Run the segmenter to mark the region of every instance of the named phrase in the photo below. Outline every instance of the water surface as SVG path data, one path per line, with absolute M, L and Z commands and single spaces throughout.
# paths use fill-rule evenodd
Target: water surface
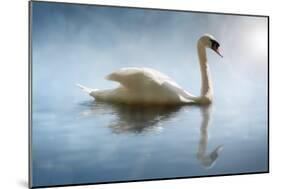
M 228 107 L 213 106 L 207 107 L 188 106 L 180 107 L 156 107 L 152 108 L 144 107 L 133 107 L 122 105 L 110 105 L 89 100 L 78 104 L 73 104 L 73 107 L 66 110 L 50 109 L 41 110 L 34 113 L 33 134 L 33 172 L 35 185 L 48 185 L 85 183 L 143 179 L 209 175 L 255 172 L 267 171 L 267 130 L 264 112 L 259 112 L 256 107 L 247 108 L 236 107 L 235 103 Z M 237 113 L 232 111 L 228 112 L 223 108 L 238 109 Z M 256 120 L 247 118 L 255 114 Z M 240 116 L 245 114 L 249 116 Z

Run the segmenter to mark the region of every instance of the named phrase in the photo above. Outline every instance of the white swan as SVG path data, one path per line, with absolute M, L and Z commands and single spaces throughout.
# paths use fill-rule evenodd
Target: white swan
M 201 95 L 198 97 L 192 95 L 183 89 L 176 83 L 167 76 L 155 70 L 148 68 L 138 68 L 134 67 L 128 68 L 123 68 L 106 76 L 106 79 L 120 83 L 119 87 L 115 89 L 104 90 L 92 89 L 79 84 L 76 84 L 96 100 L 130 104 L 138 104 L 151 105 L 151 104 L 164 105 L 197 104 L 211 104 L 213 97 L 213 93 L 211 80 L 206 55 L 206 48 L 212 49 L 222 57 L 219 51 L 219 44 L 214 37 L 208 34 L 204 34 L 198 41 L 197 46 L 201 75 Z

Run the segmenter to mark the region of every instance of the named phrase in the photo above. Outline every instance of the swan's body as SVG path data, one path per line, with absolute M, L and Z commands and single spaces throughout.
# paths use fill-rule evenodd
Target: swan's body
M 140 103 L 145 104 L 172 104 L 195 103 L 196 98 L 187 92 L 182 89 L 178 84 L 174 82 L 167 76 L 155 70 L 147 68 L 138 68 L 133 67 L 129 68 L 124 68 L 114 72 L 108 75 L 106 79 L 119 82 L 121 84 L 118 88 L 110 90 L 88 90 L 89 94 L 97 100 L 134 104 Z
M 208 104 L 212 102 L 212 96 L 213 94 L 212 87 L 206 55 L 206 47 L 209 47 L 213 49 L 217 52 L 219 45 L 211 35 L 205 35 L 198 40 L 197 47 L 200 65 L 201 77 L 202 85 L 200 97 L 193 96 L 182 88 L 167 76 L 155 70 L 148 68 L 123 68 L 108 75 L 106 79 L 113 81 L 119 82 L 120 86 L 116 89 L 104 90 L 92 89 L 81 85 L 77 85 L 97 100 L 112 102 L 131 104 L 146 104 L 169 105 L 192 104 Z M 213 47 L 213 43 L 217 43 L 217 46 Z

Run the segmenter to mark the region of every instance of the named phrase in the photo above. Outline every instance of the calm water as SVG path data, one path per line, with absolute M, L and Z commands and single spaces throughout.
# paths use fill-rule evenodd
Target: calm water
M 260 172 L 267 171 L 267 145 L 267 110 L 267 19 L 262 17 L 253 17 L 150 10 L 102 7 L 64 4 L 33 2 L 32 13 L 32 111 L 32 168 L 33 186 L 89 183 L 115 181 L 213 175 L 226 174 Z M 175 107 L 132 107 L 95 102 L 94 100 L 74 85 L 78 83 L 94 88 L 105 89 L 116 87 L 116 83 L 104 80 L 104 76 L 119 68 L 132 66 L 153 68 L 168 75 L 185 89 L 195 95 L 200 93 L 200 76 L 196 48 L 196 42 L 203 33 L 210 33 L 220 42 L 224 57 L 223 60 L 208 49 L 207 54 L 214 87 L 214 104 L 210 107 L 189 106 Z
M 189 106 L 177 107 L 156 107 L 152 108 L 142 107 L 132 107 L 121 105 L 113 105 L 87 100 L 72 105 L 66 109 L 42 109 L 34 112 L 33 131 L 33 186 L 44 185 L 71 184 L 126 180 L 179 177 L 236 173 L 259 172 L 267 170 L 267 122 L 265 112 L 255 104 L 250 107 L 242 107 L 233 102 L 226 106 L 214 104 L 208 107 Z

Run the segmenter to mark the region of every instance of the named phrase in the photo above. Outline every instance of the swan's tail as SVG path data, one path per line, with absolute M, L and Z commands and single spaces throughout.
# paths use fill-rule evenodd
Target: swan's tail
M 98 90 L 96 89 L 89 88 L 80 84 L 75 84 L 85 92 L 88 94 L 92 94 L 90 93 L 94 92 Z

